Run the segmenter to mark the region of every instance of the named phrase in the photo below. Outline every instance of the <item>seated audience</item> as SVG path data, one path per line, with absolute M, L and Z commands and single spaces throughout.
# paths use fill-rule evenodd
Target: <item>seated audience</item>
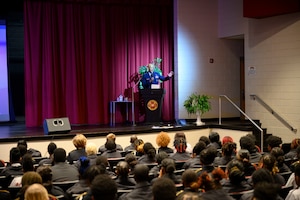
M 143 155 L 139 158 L 138 159 L 138 163 L 143 163 L 147 164 L 152 163 L 156 163 L 155 154 L 156 156 L 156 150 L 150 142 L 146 142 L 143 146 L 144 155 Z
M 135 167 L 133 172 L 135 181 L 136 183 L 135 187 L 133 188 L 131 192 L 123 194 L 119 197 L 119 200 L 140 200 L 149 199 L 149 200 L 153 198 L 152 192 L 152 188 L 149 182 L 148 183 L 149 175 L 148 177 L 149 170 L 148 166 L 144 164 L 137 164 Z
M 122 156 L 120 152 L 120 151 L 117 150 L 117 146 L 114 140 L 107 140 L 105 144 L 106 151 L 101 154 L 101 155 L 106 157 L 109 158 L 121 158 Z
M 297 156 L 297 152 L 296 150 L 299 145 L 300 147 L 300 138 L 297 138 L 293 139 L 290 145 L 290 149 L 288 153 L 286 153 L 284 157 L 286 158 L 284 159 L 291 159 L 293 160 L 298 158 Z
M 82 134 L 76 134 L 78 135 L 74 136 L 72 142 L 76 149 L 68 153 L 67 160 L 70 164 L 72 164 L 76 161 L 80 159 L 79 158 L 86 155 L 85 146 L 86 148 L 87 138 Z
M 157 154 L 156 155 L 156 159 L 157 165 L 153 166 L 150 170 L 149 172 L 150 178 L 155 178 L 159 176 L 159 173 L 162 160 L 164 160 L 164 159 L 169 157 L 169 156 L 166 152 L 162 151 Z
M 135 151 L 136 149 L 135 155 L 139 157 L 143 155 L 144 155 L 144 151 L 143 147 L 144 145 L 144 141 L 141 139 L 137 139 L 135 142 Z
M 107 175 L 99 174 L 101 175 L 97 175 L 93 180 L 91 184 L 90 189 L 91 196 L 93 200 L 116 200 L 117 198 L 117 186 L 114 180 L 113 180 Z M 85 199 L 86 198 L 82 199 L 85 200 Z
M 130 175 L 134 174 L 133 173 L 134 168 L 138 162 L 136 157 L 133 153 L 130 153 L 126 154 L 126 155 L 124 160 L 128 163 L 130 171 L 129 172 Z
M 106 141 L 111 140 L 113 140 L 116 144 L 116 150 L 121 151 L 123 151 L 123 147 L 120 145 L 116 143 L 116 135 L 112 133 L 109 133 L 106 137 Z M 101 146 L 100 146 L 98 150 L 99 153 L 102 153 L 106 151 L 107 150 L 105 146 L 105 144 Z
M 31 155 L 32 154 L 26 153 L 23 157 L 21 163 L 22 161 L 22 169 L 23 173 L 25 173 L 29 171 L 34 171 L 34 164 L 33 159 Z M 22 177 L 22 175 L 14 175 L 14 177 L 9 186 L 10 187 L 22 187 L 21 183 Z
M 184 189 L 178 192 L 177 191 L 176 197 L 177 195 L 177 199 L 180 198 L 187 193 L 193 193 L 197 195 L 199 195 L 200 189 L 199 191 L 200 186 L 198 181 L 198 177 L 195 171 L 191 169 L 188 169 L 184 171 L 182 175 L 182 182 Z
M 200 160 L 200 155 L 201 151 L 205 149 L 206 148 L 206 144 L 202 141 L 200 141 L 194 146 L 193 151 L 192 158 L 191 158 L 185 162 L 182 168 L 184 169 L 193 168 L 197 168 L 201 167 Z
M 173 181 L 167 178 L 161 178 L 154 182 L 154 183 L 152 187 L 153 199 L 154 200 L 175 200 L 176 198 L 176 187 Z
M 254 189 L 252 200 L 282 200 L 282 198 L 278 195 L 280 191 L 281 187 L 279 185 L 271 183 L 265 182 L 261 182 L 257 184 Z
M 52 172 L 52 180 L 53 182 L 72 181 L 79 180 L 79 174 L 78 170 L 75 166 L 71 165 L 66 162 L 66 151 L 62 148 L 57 148 L 54 152 L 54 164 L 51 168 Z
M 160 173 L 158 177 L 153 179 L 152 182 L 152 184 L 159 179 L 162 178 L 162 177 L 171 179 L 175 184 L 177 184 L 181 183 L 181 179 L 180 175 L 178 175 L 174 174 L 174 173 L 176 169 L 174 160 L 170 158 L 166 158 L 162 160 L 160 167 Z
M 209 135 L 210 144 L 206 146 L 208 147 L 212 146 L 216 148 L 217 149 L 221 149 L 221 145 L 222 145 L 220 140 L 220 136 L 219 133 L 215 132 L 211 132 Z
M 284 163 L 284 154 L 283 150 L 279 147 L 274 147 L 270 152 L 270 154 L 274 156 L 275 157 L 277 162 L 277 166 L 279 170 L 279 173 L 289 172 L 291 171 L 289 167 Z
M 289 191 L 289 192 L 286 198 L 284 199 L 287 200 L 298 200 L 300 196 L 300 186 L 299 188 L 300 184 L 300 166 L 299 164 L 295 167 L 294 172 L 295 182 L 297 186 L 297 188 L 295 188 Z
M 53 155 L 54 151 L 57 147 L 57 145 L 53 142 L 51 142 L 48 144 L 47 151 L 49 155 L 49 157 L 45 159 L 42 159 L 39 163 L 40 167 L 42 165 L 53 165 Z
M 187 144 L 185 139 L 181 138 L 178 138 L 174 140 L 174 146 L 176 150 L 176 152 L 170 155 L 170 159 L 171 158 L 177 161 L 186 161 L 190 159 L 191 158 L 191 154 L 186 152 Z
M 256 167 L 255 164 L 250 163 L 250 154 L 248 150 L 244 149 L 241 149 L 237 152 L 236 159 L 242 162 L 244 167 L 244 172 L 246 177 L 249 176 L 250 176 L 256 171 Z
M 26 140 L 22 139 L 23 140 L 19 140 L 17 144 L 17 147 L 20 147 L 21 145 L 21 148 L 25 147 L 25 152 L 21 153 L 21 158 L 24 154 L 28 153 L 32 155 L 32 157 L 41 157 L 41 152 L 35 149 L 31 148 L 28 149 L 28 146 Z
M 47 191 L 44 187 L 43 185 L 36 183 L 31 185 L 27 188 L 27 189 L 25 193 L 25 199 L 28 200 L 46 200 L 55 199 L 57 198 L 50 197 Z
M 199 141 L 203 141 L 206 145 L 207 147 L 210 143 L 210 141 L 208 137 L 206 136 L 201 136 L 199 139 Z
M 88 159 L 89 163 L 89 165 L 93 165 L 96 164 L 97 154 L 97 147 L 95 143 L 89 143 L 86 145 L 85 152 L 86 150 L 86 155 L 87 155 L 86 158 Z M 74 163 L 74 167 L 75 165 L 79 171 L 82 161 L 82 159 L 80 162 L 80 159 L 78 160 Z M 82 156 L 83 159 L 85 156 Z
M 225 165 L 233 159 L 236 157 L 232 155 L 234 155 L 236 150 L 236 146 L 235 144 L 231 142 L 228 142 L 224 144 L 221 149 L 222 149 L 222 153 L 221 157 L 216 157 L 214 161 L 214 165 L 216 166 Z
M 200 156 L 200 163 L 202 167 L 196 170 L 197 175 L 199 176 L 204 172 L 211 173 L 215 168 L 213 164 L 213 162 L 215 158 L 217 155 L 217 149 L 214 147 L 209 147 L 201 151 Z
M 129 177 L 129 167 L 128 163 L 124 161 L 120 161 L 116 166 L 116 168 L 115 172 L 117 176 L 117 178 L 115 180 L 117 184 L 119 190 L 120 189 L 133 189 L 136 183 L 135 183 L 134 179 Z
M 24 174 L 22 178 L 22 187 L 18 192 L 16 196 L 16 199 L 21 200 L 25 200 L 24 193 L 25 195 L 25 192 L 29 186 L 35 183 L 42 184 L 42 179 L 40 175 L 36 172 L 32 171 L 31 171 L 24 173 Z
M 169 147 L 168 146 L 170 142 L 171 139 L 167 133 L 162 131 L 162 132 L 159 133 L 156 138 L 156 144 L 157 144 L 159 148 L 158 149 L 158 154 L 160 151 L 164 151 L 169 154 L 173 153 L 173 149 Z
M 266 140 L 267 146 L 269 152 L 273 149 L 271 148 L 277 147 L 281 147 L 282 141 L 282 139 L 280 137 L 272 135 L 271 135 L 269 136 L 268 136 Z
M 251 185 L 247 182 L 244 171 L 244 167 L 242 162 L 238 160 L 234 159 L 227 164 L 226 172 L 229 178 L 230 179 L 225 179 L 222 181 L 222 185 L 223 189 L 229 193 L 236 192 L 246 191 L 252 189 Z
M 135 151 L 135 141 L 138 139 L 136 135 L 132 135 L 130 138 L 130 145 L 124 148 L 126 149 L 124 149 L 126 152 L 131 151 Z
M 255 142 L 253 138 L 249 136 L 242 136 L 240 139 L 240 145 L 241 149 L 245 149 L 249 151 L 250 155 L 250 163 L 258 163 L 262 155 L 259 153 L 255 145 Z
M 174 141 L 178 139 L 184 139 L 186 142 L 186 150 L 185 150 L 186 152 L 191 154 L 192 152 L 192 148 L 191 144 L 187 142 L 187 140 L 186 136 L 184 132 L 177 132 L 174 136 Z M 176 148 L 177 147 L 173 146 L 173 151 L 175 154 L 176 150 Z M 173 144 L 174 146 L 174 143 Z

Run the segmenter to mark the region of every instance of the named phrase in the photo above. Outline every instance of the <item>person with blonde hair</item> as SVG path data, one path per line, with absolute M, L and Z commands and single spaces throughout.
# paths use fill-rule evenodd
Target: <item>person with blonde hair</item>
M 49 200 L 49 196 L 47 191 L 43 185 L 36 183 L 31 185 L 27 188 L 27 189 L 25 193 L 25 199 L 28 200 Z
M 80 159 L 79 158 L 86 155 L 85 146 L 86 148 L 87 138 L 82 134 L 76 134 L 78 135 L 74 136 L 72 142 L 76 149 L 75 149 L 70 152 L 69 153 L 67 157 L 67 161 L 71 164 L 76 161 Z
M 17 193 L 15 198 L 13 199 L 24 200 L 25 196 L 25 192 L 29 186 L 36 183 L 41 184 L 42 184 L 42 178 L 39 173 L 38 173 L 34 171 L 29 171 L 25 173 L 24 174 L 22 178 L 22 182 L 21 180 L 22 187 Z
M 163 151 L 169 154 L 173 153 L 173 149 L 168 147 L 169 144 L 171 139 L 170 139 L 169 135 L 165 132 L 163 132 L 163 131 L 159 133 L 156 138 L 156 143 L 159 147 L 158 150 L 158 154 L 161 151 Z

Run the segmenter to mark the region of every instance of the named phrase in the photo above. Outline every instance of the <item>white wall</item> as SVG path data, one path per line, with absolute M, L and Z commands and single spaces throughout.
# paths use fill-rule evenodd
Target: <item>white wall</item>
M 219 95 L 226 95 L 238 105 L 240 105 L 240 98 L 239 94 L 240 88 L 240 78 L 239 71 L 240 57 L 243 56 L 243 40 L 232 40 L 220 39 L 218 36 L 218 0 L 178 0 L 175 6 L 177 13 L 175 20 L 175 54 L 178 60 L 175 63 L 175 84 L 175 110 L 176 118 L 183 118 L 188 119 L 197 117 L 194 115 L 189 116 L 183 105 L 188 96 L 195 92 L 212 96 L 212 110 L 204 114 L 202 118 L 218 118 L 218 113 L 219 109 L 218 102 Z M 226 101 L 222 106 L 222 117 L 239 117 L 239 112 L 230 104 Z M 209 62 L 210 58 L 214 59 L 213 63 Z
M 217 132 L 220 134 L 220 138 L 223 138 L 225 136 L 231 136 L 236 143 L 239 149 L 239 140 L 241 136 L 248 134 L 253 132 L 219 129 L 195 129 L 193 130 L 188 130 L 182 131 L 185 133 L 188 143 L 190 143 L 192 147 L 197 143 L 200 137 L 204 135 L 208 136 L 211 131 Z M 42 156 L 47 156 L 47 147 L 50 141 L 44 140 L 42 141 L 28 141 L 28 147 L 36 149 L 41 151 Z M 16 143 L 1 143 L 0 148 L 0 158 L 6 161 L 9 161 L 9 152 L 11 148 L 16 146 Z M 72 139 L 56 139 L 52 141 L 57 144 L 57 146 L 65 149 L 67 153 L 75 149 L 74 145 L 72 143 Z M 150 133 L 141 133 L 137 134 L 138 138 L 143 139 L 144 142 L 151 142 L 157 149 L 156 140 L 156 136 L 160 131 Z M 84 134 L 87 138 L 88 142 L 92 142 L 99 146 L 99 147 L 104 144 L 106 140 L 106 136 L 98 137 L 89 137 L 88 134 Z M 129 145 L 130 135 L 117 135 L 116 143 L 121 145 L 124 148 Z M 169 135 L 171 137 L 171 141 L 169 147 L 172 147 L 174 135 L 177 132 L 165 130 Z
M 300 121 L 300 89 L 299 85 L 300 81 L 300 13 L 296 13 L 261 19 L 253 19 L 249 20 L 249 30 L 245 35 L 245 59 L 246 111 L 252 118 L 261 120 L 262 125 L 269 132 L 282 138 L 284 142 L 291 142 L 292 138 L 300 137 L 300 131 L 296 135 L 292 132 L 256 101 L 250 99 L 249 95 L 253 93 L 257 95 L 282 117 L 295 128 L 299 129 Z M 253 66 L 255 70 L 251 73 L 248 68 Z

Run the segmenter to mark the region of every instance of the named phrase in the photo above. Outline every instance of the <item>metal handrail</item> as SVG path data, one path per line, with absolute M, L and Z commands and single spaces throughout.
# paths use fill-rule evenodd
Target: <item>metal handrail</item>
M 219 123 L 221 126 L 221 109 L 222 111 L 221 107 L 222 103 L 221 101 L 222 97 L 223 97 L 229 101 L 234 107 L 248 119 L 259 131 L 260 129 L 261 135 L 261 147 L 260 147 L 263 152 L 263 132 L 262 128 L 255 123 L 249 116 L 245 113 L 230 99 L 225 95 L 219 95 Z
M 258 100 L 258 102 L 262 105 L 273 115 L 282 123 L 292 131 L 296 134 L 297 133 L 297 129 L 296 129 L 292 126 L 284 119 L 276 112 L 267 104 L 258 96 L 254 94 L 251 94 L 250 97 L 254 100 Z

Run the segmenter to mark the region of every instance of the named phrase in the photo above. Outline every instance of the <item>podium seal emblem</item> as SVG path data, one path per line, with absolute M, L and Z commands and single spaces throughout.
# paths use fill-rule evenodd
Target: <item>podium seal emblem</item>
M 158 102 L 155 100 L 149 100 L 147 104 L 147 108 L 152 111 L 156 110 L 158 107 Z

